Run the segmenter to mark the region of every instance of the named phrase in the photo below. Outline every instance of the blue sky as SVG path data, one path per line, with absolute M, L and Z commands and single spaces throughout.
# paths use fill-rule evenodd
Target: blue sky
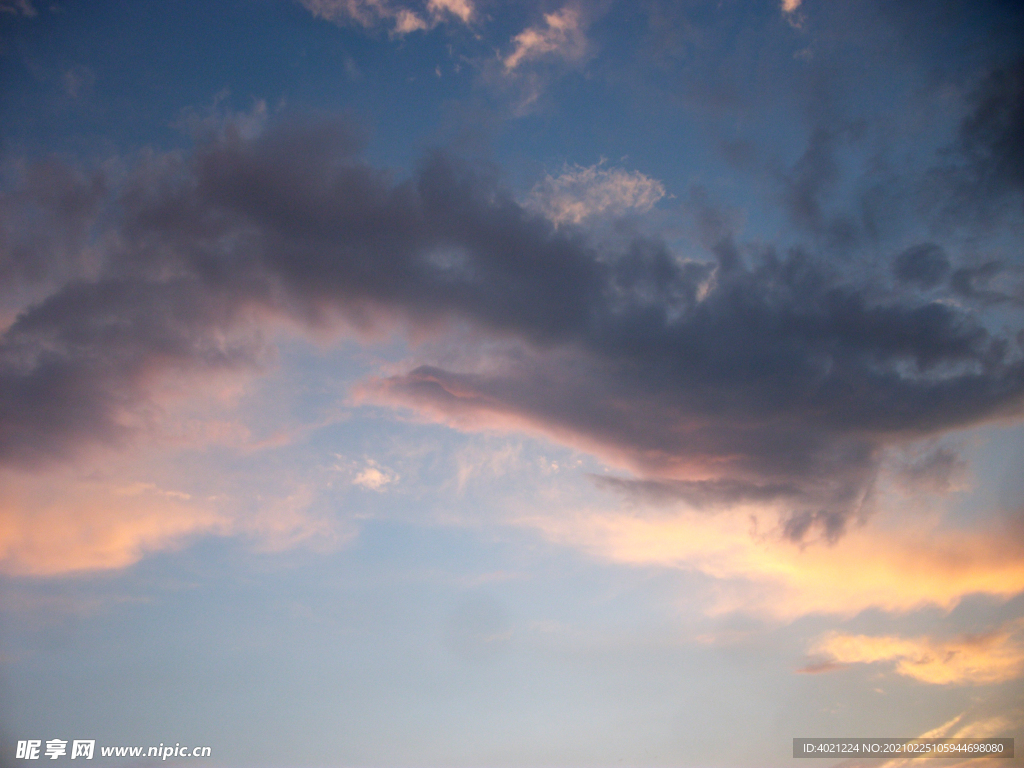
M 1024 16 L 1015 4 L 801 0 L 759 2 L 396 0 L 252 0 L 172 3 L 0 0 L 0 766 L 15 765 L 18 740 L 93 739 L 100 745 L 210 745 L 209 765 L 466 767 L 788 766 L 794 737 L 1024 736 L 1024 423 L 1024 49 Z

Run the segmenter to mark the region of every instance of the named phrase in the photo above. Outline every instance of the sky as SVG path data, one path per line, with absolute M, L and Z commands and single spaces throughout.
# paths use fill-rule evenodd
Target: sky
M 791 766 L 794 737 L 1015 737 L 1015 759 L 799 760 L 812 766 L 1024 766 L 1024 127 L 1024 9 L 1016 2 L 932 0 L 0 0 L 0 768 L 19 766 L 18 741 L 95 740 L 97 765 L 151 765 L 154 758 L 102 757 L 100 746 L 208 745 L 211 755 L 161 763 L 281 768 L 615 768 Z

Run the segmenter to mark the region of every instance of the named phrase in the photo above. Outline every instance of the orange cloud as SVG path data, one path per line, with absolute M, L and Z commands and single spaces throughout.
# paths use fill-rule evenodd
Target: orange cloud
M 3 478 L 4 492 L 0 502 L 0 570 L 9 574 L 44 576 L 127 567 L 141 559 L 146 553 L 179 546 L 195 535 L 225 532 L 228 520 L 210 505 L 179 491 L 161 489 L 147 483 L 129 483 L 122 485 L 50 475 L 43 477 L 7 474 Z
M 849 635 L 833 632 L 819 639 L 811 648 L 811 653 L 828 658 L 840 664 L 892 662 L 897 673 L 931 684 L 997 683 L 1015 679 L 1024 672 L 1024 620 L 1018 620 L 992 632 L 981 635 L 967 635 L 944 641 L 927 637 L 905 638 L 894 636 Z
M 39 474 L 4 472 L 0 476 L 0 572 L 17 575 L 56 576 L 124 568 L 133 565 L 148 554 L 181 548 L 200 536 L 237 536 L 259 551 L 280 551 L 299 546 L 329 552 L 351 541 L 358 532 L 351 522 L 337 515 L 335 509 L 321 503 L 320 494 L 332 479 L 320 476 L 298 480 L 287 475 L 255 496 L 256 507 L 251 496 L 229 492 L 201 499 L 185 491 L 131 479 L 139 474 L 151 474 L 129 462 L 127 466 L 111 466 L 103 473 L 48 472 Z
M 1008 597 L 1024 591 L 1024 553 L 1017 537 L 1001 536 L 994 532 L 888 529 L 878 525 L 857 528 L 831 547 L 822 544 L 800 547 L 774 533 L 759 533 L 755 523 L 771 509 L 751 505 L 714 515 L 685 510 L 668 515 L 641 517 L 619 512 L 583 512 L 567 515 L 519 517 L 517 523 L 538 529 L 551 540 L 615 562 L 641 566 L 653 565 L 701 572 L 721 580 L 710 613 L 744 609 L 789 619 L 810 613 L 853 615 L 869 607 L 901 612 L 930 604 L 951 610 L 966 594 L 979 593 Z
M 1022 714 L 1019 709 L 994 715 L 984 711 L 992 709 L 993 705 L 1000 709 L 998 701 L 990 701 L 985 704 L 960 713 L 946 722 L 919 735 L 918 739 L 958 738 L 973 739 L 1004 737 L 1020 727 Z M 945 768 L 982 768 L 993 765 L 993 759 L 989 757 L 968 757 L 965 761 L 948 758 L 927 758 L 913 757 L 892 759 L 880 763 L 877 758 L 865 760 L 852 760 L 839 764 L 844 768 L 919 768 L 929 768 L 933 766 L 941 766 Z

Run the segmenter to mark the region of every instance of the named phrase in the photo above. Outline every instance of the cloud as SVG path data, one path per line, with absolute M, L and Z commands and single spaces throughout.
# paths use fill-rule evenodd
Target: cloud
M 908 248 L 899 254 L 894 261 L 893 272 L 897 279 L 905 283 L 915 283 L 924 288 L 931 288 L 937 286 L 946 276 L 950 270 L 950 262 L 943 249 L 934 243 L 923 243 Z
M 810 652 L 841 664 L 866 664 L 884 662 L 892 663 L 896 673 L 930 684 L 984 684 L 1004 682 L 1018 678 L 1024 671 L 1024 622 L 1019 620 L 988 633 L 962 636 L 951 640 L 938 640 L 928 637 L 906 638 L 887 636 L 848 635 L 835 632 L 827 634 L 812 645 Z
M 584 32 L 581 13 L 577 8 L 566 6 L 560 10 L 544 15 L 544 24 L 526 28 L 513 38 L 514 48 L 502 61 L 507 72 L 512 72 L 525 63 L 548 58 L 556 58 L 571 62 L 579 62 L 588 54 L 588 43 Z
M 136 483 L 120 486 L 109 482 L 50 475 L 43 479 L 4 472 L 4 490 L 0 497 L 0 570 L 9 574 L 43 576 L 124 568 L 133 564 L 150 552 L 177 548 L 197 536 L 225 534 L 232 527 L 229 518 L 206 502 L 194 499 L 181 491 L 162 489 L 150 483 Z
M 492 478 L 503 476 L 522 465 L 522 443 L 518 444 L 506 444 L 496 449 L 489 449 L 471 444 L 458 451 L 454 456 L 456 465 L 455 489 L 461 494 L 472 480 L 480 476 Z
M 1014 305 L 1024 308 L 1024 267 L 1005 264 L 999 261 L 990 260 L 978 264 L 959 267 L 952 272 L 949 278 L 949 289 L 954 295 L 990 305 Z
M 120 444 L 144 426 L 154 376 L 179 371 L 209 374 L 226 371 L 259 369 L 267 351 L 258 328 L 242 317 L 246 307 L 207 289 L 193 278 L 151 281 L 109 277 L 91 282 L 73 282 L 22 312 L 4 334 L 0 346 L 0 408 L 4 416 L 0 432 L 0 462 L 28 466 L 70 456 L 78 441 Z
M 465 24 L 469 24 L 473 18 L 475 13 L 475 9 L 471 0 L 428 0 L 427 9 L 433 17 L 437 17 L 445 13 L 451 14 L 457 17 Z
M 957 105 L 962 116 L 950 118 L 954 135 L 927 160 L 929 167 L 918 170 L 882 147 L 893 146 L 886 119 L 862 109 L 852 114 L 833 97 L 851 87 L 836 70 L 815 73 L 807 86 L 816 101 L 809 109 L 809 131 L 803 152 L 791 163 L 781 166 L 767 162 L 790 223 L 836 254 L 852 254 L 878 242 L 879 235 L 891 236 L 911 222 L 926 226 L 931 236 L 913 245 L 903 244 L 892 265 L 894 277 L 905 285 L 928 289 L 957 277 L 952 233 L 966 228 L 985 239 L 1000 225 L 1017 226 L 1024 209 L 1024 169 L 1020 160 L 1024 118 L 1024 59 L 998 62 L 976 80 L 974 86 L 958 84 L 967 94 Z M 752 147 L 743 141 L 725 142 L 727 153 L 740 168 L 756 170 Z M 784 16 L 796 27 L 804 23 L 802 6 Z M 1007 265 L 989 265 L 986 279 Z M 931 101 L 934 105 L 952 97 L 936 93 Z M 980 263 L 963 264 L 972 272 Z
M 834 119 L 830 122 L 824 121 L 813 129 L 804 152 L 782 178 L 784 202 L 791 219 L 795 224 L 812 233 L 828 236 L 835 242 L 837 233 L 842 237 L 846 217 L 842 215 L 836 216 L 826 205 L 842 176 L 841 164 L 838 155 L 840 147 L 854 139 L 858 133 L 853 127 Z
M 956 488 L 962 487 L 959 482 L 967 472 L 967 463 L 953 450 L 945 446 L 938 446 L 930 450 L 908 458 L 897 465 L 895 478 L 898 484 L 910 492 L 929 491 L 935 493 L 944 493 Z
M 986 191 L 985 197 L 1004 191 L 1024 192 L 1024 59 L 1019 59 L 1012 64 L 994 69 L 982 82 L 974 95 L 974 109 L 965 119 L 961 127 L 958 146 L 969 164 L 965 170 L 976 191 Z
M 967 111 L 960 124 L 958 135 L 942 152 L 943 162 L 936 164 L 924 180 L 925 188 L 921 198 L 934 204 L 937 219 L 947 230 L 966 224 L 988 225 L 1009 215 L 1017 221 L 1024 210 L 1024 120 L 1024 57 L 993 67 L 980 81 L 966 101 Z
M 360 24 L 365 27 L 373 26 L 382 19 L 393 18 L 392 13 L 381 0 L 300 0 L 303 6 L 315 17 L 323 18 L 330 21 L 350 20 Z
M 567 166 L 557 178 L 548 175 L 532 189 L 528 198 L 528 204 L 545 215 L 557 225 L 567 223 L 577 224 L 591 217 L 603 215 L 618 217 L 632 210 L 642 213 L 650 210 L 666 193 L 662 183 L 638 171 L 631 172 L 621 168 L 604 168 L 597 164 L 589 167 Z
M 77 99 L 87 94 L 95 85 L 96 77 L 95 73 L 91 68 L 83 66 L 74 66 L 63 71 L 61 77 L 61 81 L 65 95 L 72 99 Z
M 389 470 L 381 467 L 375 461 L 369 460 L 366 466 L 358 472 L 352 481 L 354 485 L 357 485 L 369 490 L 380 490 L 385 486 L 398 480 L 398 476 Z
M 390 27 L 391 34 L 402 35 L 416 31 L 427 30 L 447 21 L 453 17 L 468 25 L 474 17 L 475 9 L 472 0 L 429 0 L 421 13 L 406 5 L 392 3 L 387 0 L 299 0 L 305 8 L 316 17 L 338 23 L 355 23 L 369 29 L 382 25 Z
M 1004 737 L 1020 727 L 1022 712 L 1016 703 L 997 696 L 979 700 L 971 707 L 938 726 L 918 735 L 917 739 L 979 739 Z M 921 758 L 911 757 L 890 759 L 880 763 L 877 758 L 864 760 L 847 760 L 840 764 L 845 768 L 866 768 L 871 765 L 880 768 L 904 768 L 921 764 Z M 948 758 L 943 757 L 940 764 L 952 768 L 982 768 L 990 763 L 991 758 L 984 757 Z
M 705 610 L 712 615 L 742 611 L 786 621 L 809 614 L 853 616 L 870 607 L 899 613 L 931 605 L 950 611 L 967 595 L 979 593 L 1007 598 L 1024 591 L 1024 554 L 1016 531 L 991 530 L 968 533 L 945 531 L 918 520 L 904 521 L 891 509 L 882 516 L 880 531 L 857 526 L 835 545 L 794 547 L 771 521 L 780 507 L 756 503 L 736 503 L 730 511 L 714 515 L 678 508 L 655 514 L 631 511 L 563 510 L 548 514 L 526 513 L 514 519 L 515 524 L 537 530 L 553 542 L 578 549 L 600 559 L 631 566 L 667 568 L 704 574 L 717 581 Z M 850 663 L 848 656 L 826 655 L 825 662 Z
M 355 539 L 359 531 L 350 521 L 338 518 L 336 501 L 324 496 L 325 484 L 328 489 L 331 481 L 320 478 L 313 482 L 292 479 L 288 484 L 286 493 L 261 501 L 258 510 L 236 512 L 232 517 L 232 528 L 230 533 L 246 537 L 259 552 L 281 552 L 301 545 L 313 551 L 328 552 L 334 551 Z
M 15 15 L 19 15 L 30 18 L 39 15 L 30 0 L 2 0 L 0 3 L 0 13 Z
M 46 471 L 0 468 L 0 573 L 45 576 L 127 568 L 152 553 L 178 550 L 200 538 L 233 537 L 256 551 L 279 551 L 300 547 L 315 551 L 335 551 L 358 536 L 358 524 L 342 513 L 344 495 L 349 485 L 348 469 L 309 462 L 299 468 L 281 465 L 281 453 L 270 448 L 261 452 L 231 451 L 226 455 L 205 445 L 160 443 L 128 451 L 92 450 L 70 465 L 47 467 Z M 397 474 L 384 468 L 380 473 L 388 483 L 397 480 Z M 180 474 L 182 465 L 189 466 L 186 475 Z
M 4 190 L 0 197 L 0 301 L 9 301 L 12 294 L 32 290 L 42 285 L 51 290 L 73 279 L 88 276 L 94 266 L 96 255 L 89 247 L 88 233 L 100 211 L 108 202 L 110 191 L 105 175 L 97 169 L 85 170 L 52 160 L 34 164 L 17 188 Z
M 1012 716 L 1008 713 L 1002 715 L 986 716 L 980 712 L 965 711 L 952 718 L 948 721 L 922 734 L 917 738 L 991 738 L 1006 732 L 1013 727 Z M 974 709 L 983 709 L 982 706 Z
M 977 418 L 963 409 L 1007 390 L 1006 408 L 981 406 L 993 416 L 1019 412 L 1021 365 L 1018 358 L 1008 357 L 995 387 L 986 395 L 974 389 L 987 376 L 969 373 L 971 357 L 981 363 L 994 340 L 947 305 L 937 303 L 873 304 L 855 287 L 832 282 L 818 266 L 797 253 L 784 260 L 772 256 L 752 270 L 730 266 L 733 253 L 727 250 L 717 265 L 674 262 L 662 248 L 635 242 L 632 252 L 609 266 L 608 291 L 598 305 L 609 315 L 578 331 L 577 342 L 554 350 L 522 349 L 504 359 L 491 355 L 478 370 L 451 371 L 427 364 L 404 374 L 367 382 L 361 394 L 372 401 L 406 405 L 460 429 L 525 429 L 585 449 L 683 496 L 775 496 L 795 502 L 792 536 L 799 539 L 813 527 L 840 534 L 848 517 L 861 512 L 884 446 L 969 424 Z
M 68 458 L 87 443 L 123 444 L 146 426 L 154 383 L 173 373 L 201 377 L 224 371 L 259 372 L 273 359 L 267 330 L 283 322 L 312 333 L 342 325 L 360 332 L 400 327 L 439 337 L 453 320 L 470 325 L 480 338 L 502 343 L 467 349 L 457 370 L 428 361 L 403 373 L 366 380 L 355 394 L 365 400 L 406 407 L 463 429 L 525 429 L 592 452 L 648 481 L 720 504 L 739 498 L 785 501 L 793 540 L 823 533 L 833 539 L 866 514 L 879 461 L 886 448 L 992 419 L 1017 419 L 1024 403 L 1024 363 L 1015 341 L 986 327 L 968 295 L 954 302 L 943 287 L 927 296 L 800 250 L 737 244 L 726 234 L 695 258 L 680 258 L 661 240 L 640 236 L 616 245 L 598 245 L 568 221 L 560 227 L 514 200 L 492 168 L 432 153 L 410 178 L 396 181 L 359 159 L 360 133 L 342 120 L 283 123 L 253 136 L 229 129 L 214 133 L 190 154 L 148 155 L 118 184 L 100 172 L 74 172 L 53 162 L 27 167 L 20 185 L 2 197 L 3 265 L 23 282 L 19 295 L 42 294 L 23 306 L 0 340 L 0 462 L 30 466 Z M 609 217 L 624 198 L 644 205 L 659 193 L 654 181 L 597 169 L 591 175 L 607 194 Z

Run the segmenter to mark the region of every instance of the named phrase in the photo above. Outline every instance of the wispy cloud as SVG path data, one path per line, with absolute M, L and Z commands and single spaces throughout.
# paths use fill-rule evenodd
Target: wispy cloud
M 91 68 L 79 65 L 64 70 L 61 76 L 61 81 L 65 95 L 71 99 L 78 99 L 86 95 L 95 85 L 96 77 L 95 73 Z
M 560 10 L 544 15 L 544 24 L 526 28 L 512 39 L 513 49 L 502 61 L 506 71 L 512 72 L 525 63 L 546 58 L 553 58 L 571 62 L 577 62 L 585 58 L 588 52 L 588 43 L 582 21 L 582 15 L 579 9 L 571 6 L 566 6 Z
M 472 0 L 429 0 L 425 7 L 414 8 L 408 4 L 391 2 L 387 0 L 299 0 L 314 16 L 338 23 L 353 23 L 369 28 L 380 26 L 389 27 L 392 34 L 403 35 L 417 31 L 430 29 L 453 18 L 468 25 L 474 17 L 475 9 Z
M 30 0 L 0 0 L 0 13 L 23 16 L 31 18 L 37 16 L 38 13 Z
M 1005 702 L 983 700 L 969 709 L 961 712 L 938 726 L 918 735 L 918 739 L 978 739 L 1002 737 L 1020 727 L 1022 713 L 1019 708 L 1007 708 Z M 983 768 L 991 763 L 991 757 L 968 757 L 964 758 L 946 757 L 934 761 L 916 757 L 906 758 L 897 758 L 879 762 L 878 758 L 862 760 L 854 759 L 840 763 L 841 768 L 867 768 L 872 765 L 881 768 L 906 768 L 917 765 L 940 765 L 952 768 Z M 993 715 L 993 710 L 1000 713 Z
M 301 546 L 313 551 L 327 552 L 334 551 L 355 539 L 359 530 L 347 520 L 339 516 L 334 508 L 323 504 L 323 481 L 292 480 L 287 486 L 287 493 L 268 499 L 261 499 L 258 507 L 254 512 L 233 514 L 231 534 L 246 538 L 256 550 L 267 552 L 278 552 Z

